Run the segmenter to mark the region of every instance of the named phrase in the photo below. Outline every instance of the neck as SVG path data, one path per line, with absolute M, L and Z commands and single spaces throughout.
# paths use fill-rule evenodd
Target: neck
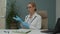
M 31 13 L 30 14 L 30 18 L 32 18 L 32 16 L 33 16 L 35 12 Z

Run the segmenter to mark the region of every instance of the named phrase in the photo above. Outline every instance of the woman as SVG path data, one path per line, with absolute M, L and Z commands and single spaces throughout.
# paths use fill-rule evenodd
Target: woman
M 28 6 L 27 4 L 27 10 L 28 8 L 29 16 L 28 14 L 25 18 L 25 22 L 22 21 L 20 17 L 14 18 L 15 20 L 20 21 L 21 21 L 22 25 L 27 28 L 32 29 L 40 29 L 41 27 L 41 16 L 36 13 L 36 6 L 34 2 L 29 2 Z

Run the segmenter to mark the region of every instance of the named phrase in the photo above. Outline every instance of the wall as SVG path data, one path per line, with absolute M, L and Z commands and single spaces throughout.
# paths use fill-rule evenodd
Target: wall
M 56 22 L 59 17 L 60 19 L 60 0 L 56 0 Z
M 6 0 L 0 0 L 0 29 L 5 29 L 5 21 L 6 9 Z
M 49 0 L 49 4 L 48 13 L 48 29 L 50 30 L 54 29 L 56 21 L 56 0 Z

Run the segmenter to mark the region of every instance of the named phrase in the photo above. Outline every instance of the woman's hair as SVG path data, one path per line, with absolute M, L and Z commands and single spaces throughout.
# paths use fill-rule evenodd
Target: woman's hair
M 36 5 L 34 2 L 30 2 L 28 3 L 32 5 L 32 7 L 35 7 L 34 11 L 35 10 L 36 12 L 37 8 L 36 10 Z

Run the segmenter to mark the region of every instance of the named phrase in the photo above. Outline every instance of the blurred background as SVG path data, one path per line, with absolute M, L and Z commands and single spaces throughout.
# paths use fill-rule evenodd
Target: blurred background
M 19 29 L 20 26 L 19 26 L 20 24 L 19 23 L 16 23 L 17 21 L 13 20 L 12 17 L 16 15 L 20 16 L 24 20 L 25 16 L 28 14 L 28 10 L 26 9 L 27 5 L 29 2 L 35 2 L 37 7 L 37 12 L 40 14 L 42 13 L 43 14 L 46 14 L 45 16 L 44 15 L 42 17 L 47 17 L 47 18 L 44 18 L 44 19 L 42 18 L 43 20 L 42 21 L 44 22 L 42 24 L 44 24 L 42 26 L 43 29 L 49 29 L 50 30 L 54 29 L 58 17 L 59 18 L 60 17 L 60 0 L 0 0 L 0 29 Z M 46 16 L 46 15 L 48 15 Z M 45 24 L 45 23 L 47 23 Z M 46 20 L 46 21 L 45 21 Z

